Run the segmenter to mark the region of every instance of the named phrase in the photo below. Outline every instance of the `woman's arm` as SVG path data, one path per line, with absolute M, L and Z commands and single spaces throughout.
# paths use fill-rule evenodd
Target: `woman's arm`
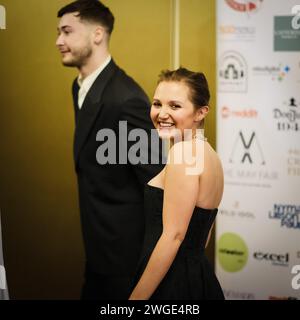
M 176 164 L 172 163 L 174 161 L 168 161 L 165 174 L 163 213 L 163 231 L 153 251 L 146 267 L 138 283 L 130 296 L 129 300 L 142 300 L 149 299 L 160 283 L 166 274 L 175 258 L 179 248 L 185 236 L 196 202 L 198 194 L 199 180 L 199 175 L 186 175 L 187 163 Z M 170 159 L 180 152 L 182 152 L 182 147 L 183 143 L 176 143 L 170 151 L 169 158 Z

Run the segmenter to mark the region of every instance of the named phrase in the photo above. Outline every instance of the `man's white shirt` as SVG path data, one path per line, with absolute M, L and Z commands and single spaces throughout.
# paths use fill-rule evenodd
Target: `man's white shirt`
M 88 92 L 97 78 L 100 74 L 110 62 L 111 60 L 111 56 L 109 55 L 105 61 L 97 69 L 84 79 L 83 80 L 81 75 L 78 76 L 78 80 L 77 81 L 80 88 L 79 92 L 78 93 L 78 105 L 80 110 L 82 106 Z

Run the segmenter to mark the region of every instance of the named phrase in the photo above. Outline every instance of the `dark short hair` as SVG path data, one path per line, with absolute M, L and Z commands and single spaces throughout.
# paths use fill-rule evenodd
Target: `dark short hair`
M 57 17 L 61 18 L 64 14 L 78 12 L 78 16 L 80 19 L 101 24 L 107 30 L 108 34 L 112 33 L 114 25 L 114 17 L 112 13 L 109 8 L 104 5 L 104 4 L 97 0 L 77 0 L 67 5 L 58 11 Z
M 205 76 L 202 72 L 193 72 L 185 68 L 180 67 L 179 69 L 171 71 L 167 70 L 162 71 L 159 77 L 158 83 L 166 81 L 182 82 L 186 84 L 190 90 L 190 100 L 196 109 L 209 105 L 210 95 L 208 84 L 207 80 Z

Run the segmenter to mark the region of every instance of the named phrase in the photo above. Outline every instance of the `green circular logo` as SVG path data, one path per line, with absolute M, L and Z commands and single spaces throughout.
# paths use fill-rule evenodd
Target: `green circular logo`
M 248 249 L 246 244 L 242 238 L 236 234 L 232 233 L 224 233 L 219 239 L 217 245 L 217 252 L 218 260 L 223 269 L 228 272 L 236 272 L 242 270 L 245 266 L 247 262 L 248 258 Z

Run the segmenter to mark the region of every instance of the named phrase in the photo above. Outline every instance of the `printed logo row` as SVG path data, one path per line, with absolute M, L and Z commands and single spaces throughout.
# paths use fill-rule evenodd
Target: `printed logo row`
M 300 231 L 300 205 L 286 204 L 274 204 L 272 209 L 264 217 L 275 223 L 276 222 L 279 227 L 287 230 L 291 229 Z M 244 210 L 241 206 L 239 201 L 237 201 L 233 204 L 231 209 L 229 209 L 222 207 L 219 210 L 219 218 L 243 219 L 247 219 L 249 221 L 255 221 L 257 217 L 257 213 L 251 210 Z M 298 258 L 300 259 L 300 252 L 299 250 Z
M 217 243 L 217 258 L 220 265 L 224 271 L 231 273 L 239 272 L 245 268 L 248 263 L 250 257 L 257 262 L 262 263 L 269 264 L 276 267 L 290 267 L 291 252 L 270 252 L 261 250 L 253 251 L 250 256 L 248 246 L 241 236 L 235 233 L 227 232 L 221 235 Z M 294 290 L 300 290 L 300 265 L 291 265 L 291 270 L 287 269 L 287 274 L 293 274 L 291 281 L 291 285 Z M 295 251 L 293 256 L 300 261 L 300 251 Z
M 297 85 L 300 84 L 300 61 L 296 61 L 293 68 L 289 63 L 278 62 L 277 64 L 259 64 L 249 67 L 247 61 L 243 55 L 237 51 L 231 50 L 229 51 L 225 51 L 220 57 L 218 63 L 218 92 L 223 93 L 248 93 L 248 88 L 249 76 L 251 76 L 254 83 L 258 79 L 264 79 L 270 83 L 282 83 L 289 78 L 297 83 Z M 293 72 L 295 77 L 293 79 L 292 77 Z

